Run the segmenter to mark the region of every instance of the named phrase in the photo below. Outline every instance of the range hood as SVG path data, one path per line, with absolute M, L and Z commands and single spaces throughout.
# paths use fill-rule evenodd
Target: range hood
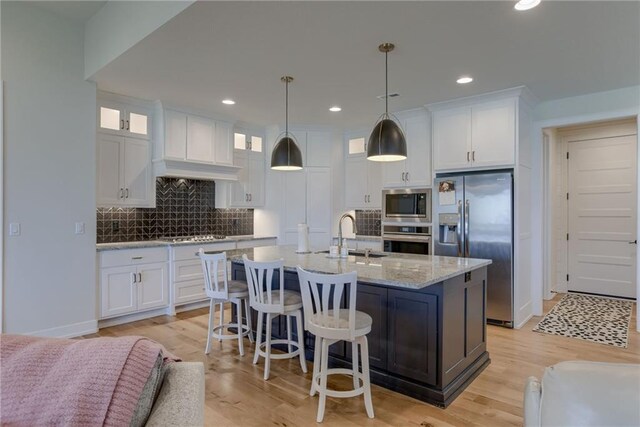
M 170 159 L 157 159 L 153 161 L 153 169 L 155 177 L 167 177 L 182 178 L 202 180 L 211 180 L 238 181 L 238 174 L 242 167 L 228 165 L 212 164 L 190 161 Z

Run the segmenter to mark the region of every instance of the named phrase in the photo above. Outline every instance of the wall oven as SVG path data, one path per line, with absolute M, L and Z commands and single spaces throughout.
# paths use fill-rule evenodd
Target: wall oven
M 431 232 L 431 226 L 423 225 L 383 225 L 382 235 L 383 243 L 383 248 L 385 252 L 389 252 L 427 255 L 431 254 L 432 249 Z
M 382 222 L 423 223 L 431 223 L 431 188 L 422 188 L 420 189 L 395 189 L 383 190 L 382 195 Z

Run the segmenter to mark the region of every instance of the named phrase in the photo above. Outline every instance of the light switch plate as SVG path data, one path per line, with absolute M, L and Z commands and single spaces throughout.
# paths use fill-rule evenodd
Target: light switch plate
M 21 227 L 20 223 L 10 223 L 9 226 L 9 235 L 12 236 L 20 236 L 21 232 Z
M 85 232 L 85 223 L 83 222 L 76 222 L 75 225 L 75 234 L 84 234 Z

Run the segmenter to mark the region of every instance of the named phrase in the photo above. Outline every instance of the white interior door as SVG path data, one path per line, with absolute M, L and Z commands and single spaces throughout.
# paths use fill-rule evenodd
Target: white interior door
M 578 140 L 569 140 L 568 146 L 569 154 L 568 179 L 569 187 L 568 220 L 569 240 L 568 287 L 570 291 L 584 292 L 630 298 L 636 298 L 636 260 L 637 244 L 630 243 L 637 239 L 636 221 L 637 213 L 637 135 L 629 135 L 600 137 Z
M 297 224 L 306 222 L 306 173 L 304 169 L 300 171 L 291 171 L 279 172 L 283 174 L 283 211 L 281 229 L 283 230 L 282 237 L 284 244 L 297 244 Z

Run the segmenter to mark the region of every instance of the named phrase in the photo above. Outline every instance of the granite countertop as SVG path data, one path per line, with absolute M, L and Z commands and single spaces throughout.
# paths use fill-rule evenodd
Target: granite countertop
M 420 289 L 467 272 L 490 265 L 492 260 L 392 253 L 387 253 L 385 257 L 367 259 L 363 256 L 350 256 L 345 259 L 335 259 L 327 258 L 327 254 L 314 252 L 306 254 L 299 254 L 295 252 L 297 246 L 271 246 L 257 248 L 233 250 L 227 251 L 227 257 L 232 261 L 242 263 L 242 255 L 246 254 L 250 259 L 258 261 L 271 261 L 283 258 L 285 271 L 295 271 L 298 265 L 305 269 L 316 272 L 329 273 L 345 273 L 354 271 L 358 272 L 358 280 L 367 283 L 401 288 Z
M 243 235 L 239 235 L 237 236 L 228 236 L 224 239 L 202 242 L 182 242 L 174 243 L 161 240 L 138 241 L 132 242 L 125 242 L 103 243 L 96 244 L 96 250 L 99 251 L 129 249 L 149 248 L 154 247 L 169 247 L 210 244 L 253 240 L 272 239 L 276 239 L 276 236 L 265 236 Z

